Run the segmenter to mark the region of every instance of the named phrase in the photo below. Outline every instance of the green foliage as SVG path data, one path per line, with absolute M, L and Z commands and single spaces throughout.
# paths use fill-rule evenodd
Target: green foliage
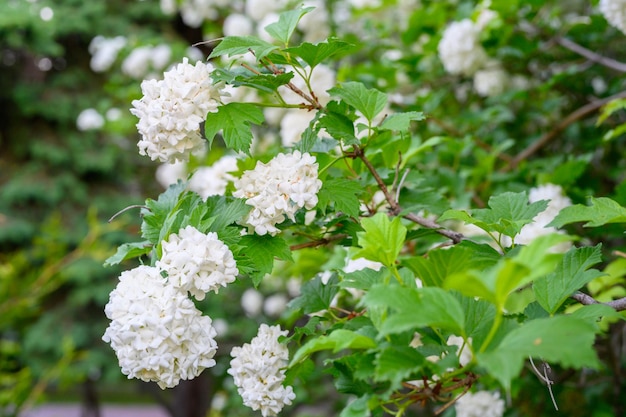
M 303 16 L 314 9 L 313 7 L 306 7 L 281 13 L 277 22 L 271 24 L 265 27 L 265 30 L 275 39 L 281 42 L 285 46 L 287 46 L 292 35 L 298 23 Z
M 236 151 L 241 151 L 249 154 L 253 135 L 250 126 L 251 123 L 258 124 L 262 123 L 264 119 L 262 112 L 255 106 L 251 104 L 241 103 L 230 103 L 219 107 L 216 113 L 208 112 L 205 125 L 205 135 L 210 145 L 218 132 L 222 130 L 222 135 L 226 145 Z
M 364 218 L 361 222 L 364 231 L 357 233 L 358 238 L 361 249 L 357 252 L 356 256 L 360 256 L 373 261 L 379 262 L 388 267 L 393 266 L 402 248 L 407 230 L 402 224 L 400 218 L 397 217 L 392 220 L 386 215 L 382 213 L 378 213 L 370 218 Z
M 607 197 L 602 197 L 598 198 L 590 197 L 591 206 L 587 206 L 579 204 L 564 208 L 549 225 L 555 227 L 561 227 L 567 224 L 585 221 L 584 227 L 597 227 L 612 223 L 622 223 L 626 222 L 626 209 L 613 200 Z
M 346 103 L 351 106 L 356 110 L 362 113 L 371 124 L 374 119 L 384 108 L 387 103 L 387 95 L 375 89 L 369 89 L 361 83 L 357 82 L 346 82 L 329 90 L 329 93 L 340 98 Z
M 526 192 L 516 193 L 507 192 L 490 198 L 488 204 L 490 208 L 473 210 L 471 215 L 464 211 L 460 210 L 450 210 L 445 212 L 439 219 L 439 221 L 455 219 L 463 221 L 469 224 L 473 224 L 489 233 L 497 232 L 510 237 L 513 237 L 518 234 L 523 226 L 531 222 L 536 215 L 546 209 L 547 205 L 547 201 L 539 201 L 529 204 Z

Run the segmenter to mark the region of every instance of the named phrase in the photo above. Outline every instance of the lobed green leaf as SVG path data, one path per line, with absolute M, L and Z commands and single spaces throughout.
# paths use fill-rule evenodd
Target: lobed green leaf
M 259 124 L 263 123 L 264 119 L 263 113 L 258 107 L 253 104 L 241 103 L 230 103 L 218 107 L 217 112 L 208 112 L 205 125 L 205 136 L 210 146 L 216 134 L 221 130 L 226 146 L 231 149 L 237 152 L 241 151 L 249 154 L 253 136 L 251 130 L 250 123 Z

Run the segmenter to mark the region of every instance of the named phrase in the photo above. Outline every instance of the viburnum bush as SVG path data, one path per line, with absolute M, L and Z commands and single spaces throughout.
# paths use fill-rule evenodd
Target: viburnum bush
M 403 415 L 421 407 L 442 413 L 455 408 L 458 416 L 502 416 L 520 390 L 518 382 L 524 367 L 532 369 L 550 397 L 555 383 L 550 366 L 595 372 L 603 366 L 593 344 L 611 322 L 623 320 L 626 301 L 618 291 L 596 301 L 601 280 L 614 275 L 601 244 L 591 245 L 585 230 L 626 222 L 626 209 L 610 197 L 591 198 L 588 204 L 574 204 L 560 183 L 521 184 L 519 178 L 506 188 L 504 178 L 536 151 L 531 145 L 515 157 L 505 157 L 501 151 L 513 145 L 506 138 L 490 143 L 471 137 L 453 139 L 450 132 L 467 128 L 436 120 L 414 95 L 411 100 L 374 88 L 363 67 L 352 77 L 349 57 L 360 52 L 349 36 L 310 41 L 295 35 L 312 7 L 299 7 L 279 14 L 262 36 L 230 35 L 215 41 L 209 63 L 182 61 L 157 78 L 141 82 L 142 98 L 133 102 L 132 114 L 138 118 L 139 153 L 168 164 L 178 178 L 156 199 L 148 199 L 141 209 L 141 241 L 122 245 L 106 263 L 112 265 L 137 257 L 144 264 L 123 273 L 104 310 L 111 322 L 103 338 L 115 350 L 123 374 L 168 387 L 210 371 L 221 348 L 219 329 L 195 305 L 236 282 L 253 290 L 274 279 L 286 284 L 297 278 L 297 289 L 276 323 L 261 323 L 256 336 L 230 349 L 230 374 L 244 405 L 266 416 L 278 415 L 285 406 L 296 404 L 315 368 L 323 367 L 335 384 L 322 386 L 344 396 L 340 416 Z M 507 24 L 484 4 L 471 17 L 448 24 L 432 47 L 448 76 L 469 79 L 457 92 L 459 102 L 472 90 L 483 99 L 522 90 L 534 81 L 509 74 L 484 37 Z M 476 172 L 464 171 L 466 187 L 475 187 L 473 203 L 452 186 L 456 168 L 467 155 L 470 142 L 483 150 L 487 165 L 476 162 Z M 207 173 L 189 172 L 183 164 L 209 153 L 216 169 Z M 440 123 L 442 134 L 425 136 L 419 126 L 432 120 Z M 606 101 L 605 120 L 625 103 Z M 600 11 L 609 13 L 623 2 L 600 1 Z M 494 103 L 493 120 L 512 116 Z M 521 26 L 529 36 L 538 36 L 530 21 Z M 509 167 L 494 174 L 498 155 Z M 624 23 L 614 15 L 606 19 L 621 30 Z M 434 157 L 433 149 L 446 142 L 448 150 Z M 288 265 L 304 264 L 296 278 Z M 568 169 L 580 167 L 575 160 Z

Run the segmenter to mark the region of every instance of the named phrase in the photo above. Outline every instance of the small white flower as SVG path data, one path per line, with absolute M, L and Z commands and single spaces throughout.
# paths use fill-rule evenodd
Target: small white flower
M 105 308 L 105 314 L 111 321 L 102 338 L 105 342 L 109 343 L 116 353 L 123 374 L 146 381 L 155 381 L 162 389 L 176 386 L 181 379 L 188 380 L 198 376 L 204 369 L 214 366 L 216 362 L 213 358 L 217 349 L 217 344 L 214 338 L 216 334 L 210 317 L 203 315 L 186 295 L 168 283 L 156 267 L 141 266 L 132 270 L 123 272 L 120 277 L 117 287 L 111 292 L 109 301 Z
M 224 36 L 248 36 L 253 34 L 253 23 L 251 19 L 247 16 L 239 13 L 232 13 L 227 16 L 224 21 L 223 26 L 223 32 Z
M 103 116 L 96 110 L 92 108 L 89 108 L 82 111 L 77 118 L 76 124 L 78 129 L 82 131 L 93 130 L 99 129 L 104 125 L 105 121 Z
M 106 38 L 102 36 L 96 36 L 91 40 L 89 47 L 89 51 L 92 56 L 90 63 L 91 69 L 95 72 L 104 72 L 111 68 L 117 57 L 120 50 L 125 46 L 127 42 L 126 38 L 122 36 L 118 36 L 114 38 Z
M 123 73 L 135 79 L 141 79 L 146 76 L 150 69 L 152 49 L 152 46 L 141 46 L 132 50 L 130 54 L 122 61 L 121 69 Z
M 496 63 L 495 65 L 491 65 L 488 67 L 477 71 L 474 75 L 473 84 L 476 91 L 480 96 L 487 97 L 494 96 L 503 93 L 506 89 L 509 82 L 509 77 L 507 72 Z
M 301 154 L 298 150 L 291 154 L 279 154 L 266 164 L 258 161 L 254 170 L 245 171 L 240 179 L 236 180 L 234 184 L 236 190 L 232 195 L 239 198 L 246 198 L 246 204 L 253 207 L 244 222 L 259 235 L 275 235 L 280 232 L 275 225 L 282 222 L 287 218 L 295 222 L 294 214 L 301 208 L 312 209 L 318 202 L 317 194 L 321 188 L 322 182 L 317 178 L 318 168 L 315 158 L 307 153 Z
M 600 0 L 599 5 L 599 9 L 602 14 L 609 23 L 612 26 L 618 29 L 626 34 L 626 0 Z
M 185 180 L 187 176 L 187 164 L 184 162 L 176 162 L 174 163 L 164 163 L 160 165 L 156 168 L 155 176 L 157 181 L 163 188 L 167 189 L 169 185 L 177 183 L 178 180 Z
M 241 347 L 234 347 L 231 352 L 232 359 L 230 363 L 231 367 L 227 372 L 232 376 L 245 405 L 255 410 L 260 410 L 263 417 L 276 416 L 285 406 L 290 404 L 295 397 L 291 386 L 283 386 L 285 375 L 285 368 L 288 362 L 289 353 L 286 346 L 278 342 L 278 337 L 287 335 L 287 331 L 282 331 L 280 326 L 269 326 L 263 323 L 259 328 L 257 336 Z
M 228 246 L 218 239 L 217 234 L 213 232 L 204 234 L 192 226 L 188 226 L 175 234 L 171 234 L 167 241 L 162 241 L 162 258 L 156 262 L 156 266 L 167 272 L 170 283 L 185 293 L 189 291 L 197 300 L 203 300 L 207 292 L 211 291 L 218 292 L 221 287 L 225 287 L 235 281 L 238 271 L 233 255 Z
M 261 312 L 263 308 L 264 297 L 259 291 L 253 288 L 249 288 L 242 293 L 241 302 L 241 306 L 246 314 L 250 317 L 257 317 Z
M 233 156 L 224 156 L 212 165 L 198 168 L 191 177 L 189 181 L 188 188 L 197 193 L 205 200 L 210 196 L 217 195 L 224 195 L 228 183 L 236 179 L 231 173 L 238 171 L 237 162 L 237 158 Z
M 498 392 L 480 391 L 476 393 L 467 393 L 457 400 L 455 404 L 456 413 L 457 417 L 502 417 L 505 409 L 505 405 Z
M 465 19 L 461 21 L 451 23 L 445 30 L 442 38 L 438 46 L 439 56 L 446 71 L 452 74 L 471 76 L 482 67 L 487 58 L 486 52 L 480 43 L 479 36 L 480 32 L 471 20 Z
M 282 293 L 277 293 L 266 298 L 264 302 L 263 309 L 264 313 L 268 316 L 273 317 L 279 317 L 286 309 L 288 301 L 289 301 L 286 295 Z
M 458 346 L 460 350 L 459 349 L 456 353 L 459 359 L 459 362 L 462 367 L 468 364 L 472 359 L 472 354 L 471 350 L 468 345 L 472 342 L 470 337 L 466 343 L 463 338 L 458 336 L 452 335 L 447 340 L 447 345 L 452 346 Z
M 138 144 L 140 155 L 147 155 L 153 160 L 159 160 L 163 162 L 188 161 L 190 154 L 202 152 L 206 147 L 200 133 L 200 125 L 205 119 L 208 112 L 217 110 L 221 92 L 212 82 L 210 77 L 213 67 L 202 62 L 191 65 L 185 57 L 183 62 L 164 74 L 163 80 L 144 80 L 141 84 L 143 95 L 142 99 L 132 101 L 133 107 L 130 112 L 139 118 L 137 128 L 142 137 Z

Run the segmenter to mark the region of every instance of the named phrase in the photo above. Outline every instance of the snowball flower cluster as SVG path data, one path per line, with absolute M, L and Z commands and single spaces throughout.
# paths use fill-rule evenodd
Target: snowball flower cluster
M 213 232 L 204 234 L 192 226 L 188 226 L 175 234 L 171 234 L 167 241 L 162 241 L 162 257 L 155 265 L 167 273 L 170 283 L 176 288 L 185 293 L 189 291 L 197 300 L 203 300 L 207 292 L 211 291 L 218 292 L 220 287 L 224 287 L 235 280 L 238 272 L 233 255 L 228 246 L 219 240 L 217 234 Z
M 259 328 L 257 336 L 241 347 L 234 347 L 231 352 L 232 359 L 230 363 L 231 367 L 227 372 L 232 376 L 245 405 L 255 410 L 261 410 L 263 417 L 274 416 L 280 412 L 285 405 L 289 405 L 295 397 L 292 387 L 282 385 L 285 378 L 285 368 L 288 362 L 288 350 L 286 346 L 278 342 L 278 337 L 287 335 L 287 331 L 281 331 L 280 326 L 269 326 L 263 323 Z
M 546 227 L 558 214 L 562 209 L 571 205 L 571 200 L 563 194 L 563 190 L 560 186 L 553 184 L 545 184 L 529 190 L 529 202 L 532 203 L 542 200 L 549 200 L 548 206 L 545 210 L 534 217 L 532 222 L 524 226 L 521 230 L 519 234 L 515 236 L 514 241 L 517 244 L 528 244 L 538 237 L 541 236 L 554 233 L 561 233 L 555 227 Z M 569 249 L 569 244 L 567 243 L 562 247 L 553 248 L 559 251 Z
M 479 391 L 475 393 L 468 393 L 457 400 L 455 404 L 456 414 L 457 417 L 500 417 L 504 415 L 505 405 L 498 392 Z
M 132 102 L 131 113 L 139 118 L 137 128 L 142 137 L 138 144 L 140 154 L 149 156 L 153 160 L 159 160 L 163 162 L 188 161 L 190 153 L 202 152 L 205 148 L 205 142 L 200 135 L 200 125 L 205 119 L 207 113 L 216 110 L 219 103 L 221 92 L 218 87 L 212 84 L 210 75 L 213 70 L 212 65 L 201 62 L 191 65 L 185 57 L 183 62 L 164 74 L 163 80 L 144 80 L 141 85 L 143 97 Z
M 479 40 L 480 33 L 479 28 L 469 19 L 465 19 L 460 21 L 451 23 L 445 30 L 442 38 L 438 46 L 438 50 L 439 56 L 446 71 L 452 74 L 471 76 L 482 67 L 487 58 L 487 55 Z
M 155 381 L 162 389 L 176 386 L 181 379 L 186 380 L 196 378 L 204 369 L 214 366 L 216 362 L 213 358 L 217 350 L 216 333 L 210 317 L 203 315 L 186 295 L 171 285 L 162 277 L 158 268 L 146 266 L 140 266 L 132 270 L 123 272 L 120 277 L 117 287 L 111 292 L 109 301 L 105 308 L 105 314 L 111 321 L 102 338 L 106 342 L 115 350 L 123 374 L 146 381 Z
M 298 150 L 291 154 L 279 154 L 267 163 L 258 162 L 253 170 L 245 171 L 241 178 L 233 182 L 236 190 L 232 195 L 239 198 L 246 198 L 246 204 L 253 207 L 244 222 L 259 235 L 275 235 L 280 232 L 275 225 L 282 222 L 287 218 L 295 222 L 294 214 L 301 208 L 312 209 L 318 202 L 317 194 L 321 187 L 322 183 L 318 178 L 318 165 L 315 158 L 307 153 L 301 154 Z
M 609 23 L 612 26 L 618 29 L 626 34 L 626 0 L 600 0 L 599 5 L 599 9 L 602 14 Z

